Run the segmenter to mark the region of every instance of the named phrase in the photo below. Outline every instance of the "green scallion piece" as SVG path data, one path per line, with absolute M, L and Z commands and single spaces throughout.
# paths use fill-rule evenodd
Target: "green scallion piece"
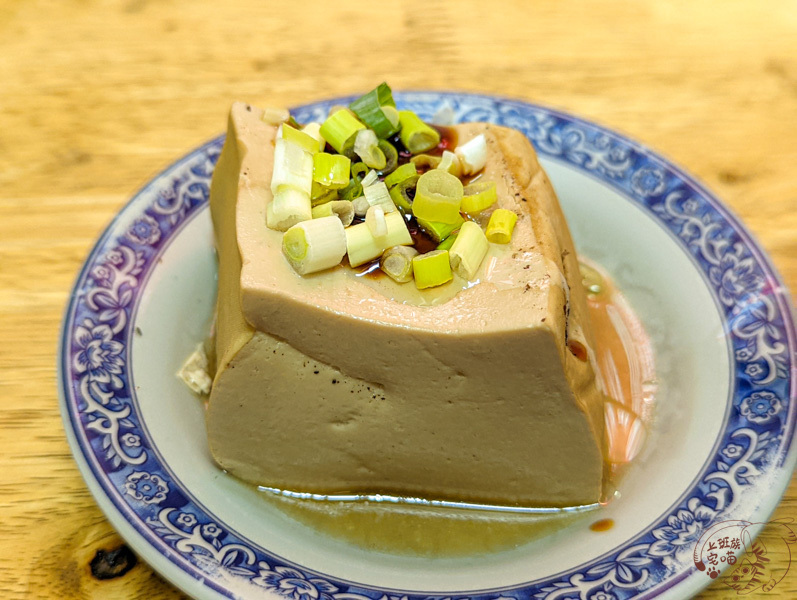
M 390 190 L 390 195 L 397 207 L 405 214 L 412 214 L 412 207 L 414 200 L 416 188 L 419 177 L 418 174 L 407 178 L 395 185 Z
M 280 131 L 279 136 L 290 142 L 298 145 L 308 152 L 312 154 L 319 152 L 319 144 L 317 140 L 303 131 L 294 128 L 286 123 L 285 123 L 280 126 Z
M 421 219 L 416 217 L 418 223 L 423 230 L 436 242 L 441 242 L 448 238 L 452 233 L 454 231 L 459 229 L 466 221 L 459 215 L 458 222 L 449 224 L 449 223 L 434 222 Z
M 433 222 L 438 222 L 452 224 L 461 222 L 460 210 L 463 194 L 463 187 L 461 181 L 449 173 L 438 169 L 434 169 L 426 172 L 419 177 L 412 209 L 414 215 L 418 218 Z
M 363 189 L 361 183 L 353 173 L 353 176 L 345 187 L 339 190 L 339 195 L 342 200 L 353 200 L 363 195 Z
M 378 149 L 381 150 L 385 157 L 386 161 L 385 166 L 378 170 L 379 176 L 385 176 L 393 172 L 398 167 L 398 152 L 392 144 L 386 140 L 379 140 Z
M 374 131 L 379 138 L 386 138 L 396 133 L 398 127 L 386 113 L 383 107 L 389 107 L 395 109 L 395 102 L 393 101 L 391 89 L 386 83 L 382 83 L 374 89 L 352 102 L 349 107 L 361 121 Z
M 437 250 L 450 250 L 456 240 L 458 236 L 458 232 L 454 232 L 445 239 L 440 243 L 436 247 Z
M 362 162 L 357 162 L 352 164 L 351 169 L 351 174 L 353 179 L 354 177 L 357 181 L 362 182 L 363 178 L 366 176 L 370 169 Z
M 340 154 L 348 154 L 353 150 L 354 142 L 357 132 L 366 128 L 350 111 L 344 109 L 336 111 L 327 118 L 321 126 L 320 132 L 324 139 Z
M 313 156 L 314 169 L 313 172 L 313 180 L 323 186 L 333 189 L 345 188 L 349 181 L 351 164 L 350 159 L 342 155 L 322 152 L 316 152 Z
M 369 129 L 361 129 L 356 135 L 353 149 L 356 155 L 369 167 L 375 169 L 383 169 L 386 165 L 386 158 L 383 152 L 379 147 L 379 141 L 375 133 Z
M 408 162 L 398 167 L 384 179 L 385 184 L 390 188 L 417 174 L 417 169 L 414 163 Z
M 421 153 L 430 150 L 438 145 L 440 141 L 440 134 L 434 129 L 422 121 L 414 112 L 405 110 L 399 111 L 400 123 L 401 127 L 400 136 L 401 141 L 410 153 L 415 154 Z
M 449 252 L 445 250 L 433 250 L 433 251 L 415 256 L 412 260 L 415 283 L 418 289 L 424 289 L 437 286 L 451 281 L 453 277 L 449 261 Z

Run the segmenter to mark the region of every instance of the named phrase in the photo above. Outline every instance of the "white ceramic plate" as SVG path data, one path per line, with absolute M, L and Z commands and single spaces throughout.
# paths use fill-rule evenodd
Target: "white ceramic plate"
M 295 600 L 495 599 L 513 598 L 608 600 L 655 597 L 686 598 L 711 581 L 695 545 L 718 523 L 736 518 L 748 523 L 765 521 L 782 495 L 795 465 L 795 334 L 790 300 L 765 255 L 730 212 L 687 174 L 654 153 L 611 131 L 562 113 L 521 102 L 485 96 L 450 93 L 415 92 L 396 94 L 398 104 L 428 118 L 447 103 L 460 121 L 491 121 L 520 129 L 533 141 L 560 197 L 580 253 L 604 266 L 631 302 L 653 338 L 660 388 L 655 428 L 637 466 L 622 483 L 621 497 L 590 518 L 512 549 L 468 557 L 416 557 L 370 552 L 295 521 L 214 465 L 206 447 L 202 404 L 174 376 L 181 362 L 206 334 L 214 300 L 215 267 L 207 202 L 210 177 L 223 141 L 219 137 L 177 162 L 148 184 L 115 218 L 85 261 L 64 318 L 59 364 L 62 412 L 69 441 L 87 484 L 111 522 L 142 557 L 173 583 L 195 597 L 286 597 Z M 323 118 L 331 105 L 349 100 L 340 98 L 297 108 L 293 112 L 299 121 Z M 613 519 L 612 529 L 598 534 L 587 526 L 596 519 Z

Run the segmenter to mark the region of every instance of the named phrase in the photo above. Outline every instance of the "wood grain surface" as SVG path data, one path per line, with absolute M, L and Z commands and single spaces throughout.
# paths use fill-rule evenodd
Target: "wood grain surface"
M 58 410 L 54 363 L 59 328 L 70 287 L 94 240 L 129 197 L 165 165 L 222 131 L 231 101 L 290 105 L 365 90 L 386 78 L 396 89 L 428 88 L 479 91 L 526 99 L 569 111 L 626 133 L 670 157 L 702 180 L 734 210 L 756 235 L 792 291 L 797 283 L 797 1 L 607 0 L 601 2 L 505 0 L 488 9 L 488 2 L 383 1 L 209 2 L 126 0 L 0 0 L 0 465 L 0 598 L 178 598 L 183 596 L 140 561 L 121 577 L 99 581 L 89 566 L 99 550 L 113 550 L 122 544 L 91 498 L 67 447 Z M 797 566 L 766 598 L 797 598 Z M 797 517 L 797 486 L 793 481 L 774 517 Z M 700 598 L 733 598 L 737 594 L 718 580 Z M 775 560 L 787 566 L 789 557 L 782 552 Z

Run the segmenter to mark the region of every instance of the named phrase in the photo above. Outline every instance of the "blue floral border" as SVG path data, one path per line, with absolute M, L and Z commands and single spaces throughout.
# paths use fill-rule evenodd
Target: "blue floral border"
M 772 267 L 745 229 L 716 199 L 684 173 L 646 149 L 606 129 L 562 113 L 523 102 L 470 94 L 427 92 L 396 93 L 398 103 L 428 119 L 442 106 L 449 105 L 459 121 L 488 121 L 513 127 L 528 135 L 541 155 L 558 159 L 597 178 L 643 208 L 649 216 L 674 235 L 704 273 L 723 313 L 735 360 L 735 381 L 730 418 L 715 455 L 706 463 L 697 483 L 661 521 L 610 553 L 566 573 L 508 588 L 456 593 L 457 599 L 617 600 L 659 593 L 692 574 L 694 567 L 684 562 L 703 532 L 732 513 L 746 495 L 756 496 L 756 482 L 775 472 L 787 481 L 795 460 L 791 441 L 797 416 L 794 405 L 795 333 L 789 298 Z M 127 379 L 128 344 L 134 334 L 134 306 L 162 249 L 208 201 L 210 178 L 224 138 L 217 138 L 173 165 L 135 197 L 111 224 L 88 258 L 76 283 L 62 335 L 62 382 L 69 422 L 94 475 L 124 516 L 151 545 L 170 548 L 172 560 L 185 571 L 225 596 L 233 596 L 223 579 L 233 577 L 294 600 L 427 600 L 452 597 L 444 595 L 372 588 L 309 571 L 257 547 L 198 506 L 148 445 Z M 343 100 L 335 99 L 300 107 L 292 111 L 300 122 L 324 118 L 329 107 Z

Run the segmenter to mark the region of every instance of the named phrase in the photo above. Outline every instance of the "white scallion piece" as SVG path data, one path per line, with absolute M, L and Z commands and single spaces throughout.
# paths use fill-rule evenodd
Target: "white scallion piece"
M 488 251 L 489 243 L 484 233 L 479 225 L 472 221 L 466 221 L 462 225 L 456 238 L 449 252 L 450 268 L 459 276 L 469 281 L 473 279 Z
M 337 216 L 341 221 L 344 227 L 348 227 L 352 223 L 355 214 L 351 201 L 341 200 L 343 201 L 331 201 L 312 208 L 312 215 L 314 219 L 322 218 L 328 216 Z
M 487 158 L 487 149 L 485 136 L 481 134 L 466 143 L 457 147 L 455 153 L 460 159 L 464 175 L 469 175 L 477 173 L 484 168 Z
M 361 223 L 345 228 L 348 257 L 350 265 L 356 267 L 381 256 L 386 249 L 397 245 L 412 245 L 412 239 L 403 216 L 398 211 L 384 215 L 387 226 L 387 234 L 380 238 L 373 237 L 367 223 Z
M 319 151 L 323 152 L 325 148 L 326 142 L 320 132 L 321 123 L 315 122 L 310 122 L 303 127 L 302 131 L 318 141 L 319 145 Z
M 309 197 L 311 193 L 313 177 L 313 156 L 297 144 L 290 142 L 283 138 L 278 138 L 275 143 L 273 171 L 271 185 L 272 193 L 276 195 L 280 188 L 285 187 L 293 188 L 303 192 Z
M 352 201 L 353 208 L 356 216 L 360 217 L 364 217 L 370 207 L 370 205 L 365 197 L 366 196 L 360 196 Z
M 453 152 L 444 149 L 440 162 L 436 168 L 446 171 L 459 178 L 462 174 L 462 168 L 460 158 Z
M 385 214 L 381 206 L 370 206 L 365 217 L 365 221 L 372 235 L 376 238 L 383 238 L 387 233 L 387 223 L 385 218 Z
M 378 181 L 378 172 L 372 168 L 363 178 L 361 184 L 363 188 L 370 186 L 374 184 Z
M 412 259 L 419 254 L 417 250 L 410 246 L 393 246 L 385 251 L 380 260 L 380 266 L 381 270 L 398 283 L 406 283 L 413 280 L 413 270 Z
M 290 118 L 290 114 L 287 108 L 271 107 L 266 107 L 263 112 L 262 116 L 262 120 L 269 125 L 276 126 L 288 121 Z
M 370 206 L 378 206 L 382 208 L 385 214 L 391 213 L 396 211 L 396 207 L 384 182 L 379 181 L 371 185 L 363 188 L 363 192 L 367 201 Z
M 269 228 L 280 231 L 285 231 L 297 223 L 312 219 L 311 201 L 309 195 L 291 187 L 281 187 L 267 207 L 266 214 L 266 223 Z
M 446 102 L 441 108 L 436 111 L 432 117 L 431 122 L 433 125 L 442 126 L 450 126 L 454 124 L 455 113 L 452 107 Z
M 345 229 L 336 215 L 302 222 L 293 226 L 285 232 L 282 242 L 283 253 L 296 271 L 302 275 L 312 273 L 333 267 L 340 263 L 347 250 Z
M 365 128 L 358 131 L 355 138 L 354 145 L 354 151 L 370 169 L 381 169 L 385 167 L 386 163 L 386 158 L 383 151 L 378 146 L 379 141 L 374 130 Z

